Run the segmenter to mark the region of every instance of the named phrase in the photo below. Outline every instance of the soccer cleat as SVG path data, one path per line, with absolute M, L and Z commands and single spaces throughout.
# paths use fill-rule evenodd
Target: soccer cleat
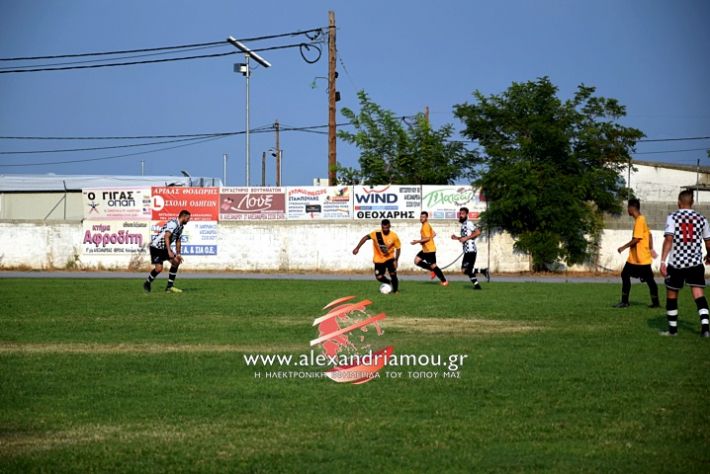
M 473 288 L 475 290 L 482 290 L 482 287 L 479 285 L 474 285 Z
M 143 285 L 143 288 L 146 293 L 150 293 L 151 291 L 151 284 L 147 281 L 145 281 Z
M 629 307 L 629 303 L 622 302 L 616 303 L 618 304 L 613 305 L 613 308 L 625 308 Z
M 170 287 L 165 289 L 166 293 L 181 293 L 184 291 L 175 287 Z
M 648 308 L 659 308 L 661 307 L 659 303 L 653 303 L 649 305 Z
M 710 331 L 705 331 L 701 333 L 701 337 L 704 338 L 710 338 Z
M 449 285 L 449 282 L 448 281 L 444 281 L 440 283 L 440 285 L 445 287 Z
M 668 331 L 663 331 L 658 333 L 660 334 L 658 335 L 663 336 L 668 336 L 673 337 L 677 336 L 677 333 L 671 333 Z
M 433 272 L 430 272 L 430 279 L 432 280 L 436 278 L 436 276 L 435 272 L 431 271 Z

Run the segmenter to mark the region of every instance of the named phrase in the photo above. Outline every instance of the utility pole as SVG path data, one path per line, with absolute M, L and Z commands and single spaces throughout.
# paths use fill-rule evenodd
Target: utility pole
M 276 162 L 275 185 L 279 188 L 282 184 L 281 169 L 281 159 L 280 136 L 280 125 L 277 119 L 274 125 L 275 129 L 275 158 Z
M 141 176 L 144 176 L 144 162 L 145 164 L 144 160 L 141 160 Z
M 427 106 L 425 106 L 425 110 L 424 112 L 425 118 L 427 125 L 430 125 L 430 114 L 429 107 Z
M 336 185 L 336 103 L 336 36 L 335 15 L 334 11 L 329 11 L 329 33 L 328 40 L 329 62 L 328 84 L 329 104 L 328 149 L 328 181 L 331 186 Z
M 266 186 L 266 177 L 265 179 L 266 171 L 266 152 L 262 152 L 262 161 L 261 166 L 262 164 L 261 177 L 261 186 L 264 187 Z

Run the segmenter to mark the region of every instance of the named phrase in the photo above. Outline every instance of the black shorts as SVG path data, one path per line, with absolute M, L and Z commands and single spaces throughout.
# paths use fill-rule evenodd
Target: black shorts
M 156 264 L 162 264 L 165 260 L 170 260 L 167 249 L 160 249 L 150 246 L 150 253 L 151 263 Z
M 477 252 L 471 252 L 469 253 L 464 253 L 462 262 L 461 266 L 462 270 L 465 274 L 469 274 L 473 272 L 475 265 L 477 254 Z
M 632 278 L 638 278 L 644 281 L 649 281 L 654 279 L 653 271 L 651 265 L 651 264 L 646 265 L 642 265 L 632 264 L 627 262 L 624 267 L 621 274 L 622 278 L 625 276 Z
M 376 277 L 378 277 L 385 274 L 386 270 L 391 274 L 397 272 L 394 263 L 396 259 L 392 258 L 382 263 L 375 263 L 374 271 Z
M 425 264 L 435 264 L 436 262 L 436 252 L 426 252 L 420 251 L 416 256 L 422 260 Z
M 705 276 L 704 278 L 705 268 L 703 264 L 688 268 L 677 268 L 670 266 L 667 267 L 667 275 L 665 279 L 665 284 L 668 289 L 675 290 L 681 290 L 686 282 L 690 287 L 705 287 Z

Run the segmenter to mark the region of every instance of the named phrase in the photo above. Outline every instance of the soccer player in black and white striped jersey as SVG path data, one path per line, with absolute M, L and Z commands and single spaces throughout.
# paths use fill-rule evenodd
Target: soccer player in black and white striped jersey
M 179 266 L 184 261 L 180 254 L 181 248 L 181 238 L 184 226 L 190 221 L 190 212 L 182 209 L 177 218 L 170 219 L 153 238 L 150 245 L 150 255 L 151 261 L 154 265 L 154 269 L 149 274 L 143 286 L 146 292 L 151 292 L 151 285 L 154 280 L 163 270 L 163 262 L 167 260 L 171 262 L 166 292 L 179 293 L 183 291 L 173 287 Z M 171 243 L 175 243 L 175 252 L 171 247 Z
M 667 290 L 666 311 L 667 309 L 668 331 L 660 334 L 673 336 L 677 335 L 678 323 L 678 307 L 677 300 L 679 291 L 687 281 L 691 291 L 700 317 L 702 337 L 710 337 L 710 327 L 708 303 L 704 295 L 705 279 L 705 269 L 703 262 L 710 265 L 710 227 L 706 218 L 692 209 L 694 201 L 692 191 L 686 190 L 680 193 L 678 199 L 678 210 L 669 215 L 666 222 L 662 255 L 661 272 L 664 277 Z M 703 242 L 708 253 L 703 261 L 702 249 Z

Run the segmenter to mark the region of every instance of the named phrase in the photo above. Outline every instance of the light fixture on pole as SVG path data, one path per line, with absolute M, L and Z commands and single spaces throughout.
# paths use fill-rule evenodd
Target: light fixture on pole
M 246 63 L 239 63 L 234 65 L 234 71 L 240 73 L 245 76 L 246 82 L 246 125 L 245 129 L 246 155 L 246 186 L 250 186 L 250 97 L 249 87 L 250 69 L 250 59 L 254 59 L 259 64 L 266 68 L 272 65 L 259 55 L 231 36 L 227 37 L 228 42 L 244 53 Z

